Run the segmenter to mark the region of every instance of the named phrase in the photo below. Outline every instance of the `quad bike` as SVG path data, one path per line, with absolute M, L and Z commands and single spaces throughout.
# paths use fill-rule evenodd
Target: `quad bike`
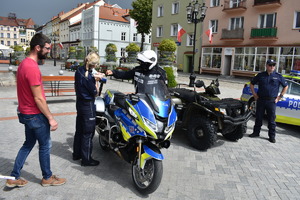
M 177 122 L 181 124 L 181 127 L 187 129 L 187 136 L 193 147 L 199 150 L 205 150 L 213 146 L 216 141 L 218 131 L 223 135 L 223 137 L 231 141 L 236 141 L 242 138 L 247 129 L 246 122 L 251 118 L 251 113 L 247 108 L 247 104 L 241 101 L 231 98 L 220 99 L 217 95 L 220 94 L 218 79 L 212 81 L 208 87 L 205 86 L 203 81 L 198 80 L 195 84 L 193 84 L 194 89 L 178 88 L 170 89 L 177 113 L 178 117 L 178 121 Z M 196 88 L 200 88 L 204 86 L 205 92 L 196 92 Z
M 170 147 L 170 139 L 175 128 L 177 117 L 176 112 L 167 87 L 163 82 L 154 84 L 150 87 L 146 87 L 144 93 L 130 94 L 126 95 L 116 90 L 107 90 L 103 98 L 99 96 L 96 99 L 96 130 L 99 134 L 99 142 L 102 149 L 106 151 L 110 150 L 114 152 L 120 157 L 132 165 L 132 178 L 137 190 L 143 194 L 148 194 L 154 192 L 160 184 L 163 173 L 163 168 L 162 161 L 164 157 L 159 149 L 164 148 Z M 100 92 L 101 93 L 103 83 L 101 83 Z

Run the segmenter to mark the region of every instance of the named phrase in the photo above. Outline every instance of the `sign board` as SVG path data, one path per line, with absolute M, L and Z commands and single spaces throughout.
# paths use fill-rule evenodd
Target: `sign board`
M 161 44 L 159 43 L 153 43 L 154 48 L 155 47 L 157 47 Z
M 175 42 L 177 46 L 181 46 L 181 42 Z
M 224 48 L 224 55 L 233 55 L 233 48 Z

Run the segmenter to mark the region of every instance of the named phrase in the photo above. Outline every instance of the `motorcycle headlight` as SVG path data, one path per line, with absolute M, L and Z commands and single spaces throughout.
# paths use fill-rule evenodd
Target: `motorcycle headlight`
M 155 132 L 157 131 L 157 125 L 151 121 L 146 118 L 143 118 L 144 121 L 146 125 L 150 128 Z
M 135 112 L 129 107 L 128 111 L 130 112 L 128 113 L 136 119 L 138 118 Z
M 165 128 L 164 132 L 167 134 L 175 128 L 175 123 L 174 123 L 169 126 Z

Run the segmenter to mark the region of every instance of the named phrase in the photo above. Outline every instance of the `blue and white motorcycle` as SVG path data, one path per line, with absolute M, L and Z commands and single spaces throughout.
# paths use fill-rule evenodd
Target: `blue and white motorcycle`
M 145 88 L 143 93 L 131 94 L 126 95 L 116 90 L 107 90 L 103 98 L 99 96 L 96 99 L 97 123 L 96 130 L 99 134 L 99 141 L 100 145 L 103 150 L 113 150 L 119 157 L 132 164 L 132 177 L 137 190 L 143 194 L 148 194 L 154 192 L 160 184 L 163 173 L 163 168 L 162 161 L 164 157 L 159 149 L 164 148 L 170 147 L 170 140 L 175 127 L 177 116 L 176 112 L 166 85 L 162 82 Z M 103 84 L 101 82 L 101 89 Z

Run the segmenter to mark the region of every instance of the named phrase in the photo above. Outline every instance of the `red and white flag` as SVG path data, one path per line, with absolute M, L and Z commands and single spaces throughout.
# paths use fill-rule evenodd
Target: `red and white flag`
M 179 42 L 183 41 L 181 39 L 182 35 L 183 35 L 187 32 L 179 25 L 181 24 L 178 24 L 178 29 L 177 38 L 178 42 Z
M 212 43 L 212 27 L 211 27 L 205 32 L 209 39 L 209 43 Z
M 61 42 L 59 43 L 58 44 L 61 49 L 63 49 L 63 45 Z

